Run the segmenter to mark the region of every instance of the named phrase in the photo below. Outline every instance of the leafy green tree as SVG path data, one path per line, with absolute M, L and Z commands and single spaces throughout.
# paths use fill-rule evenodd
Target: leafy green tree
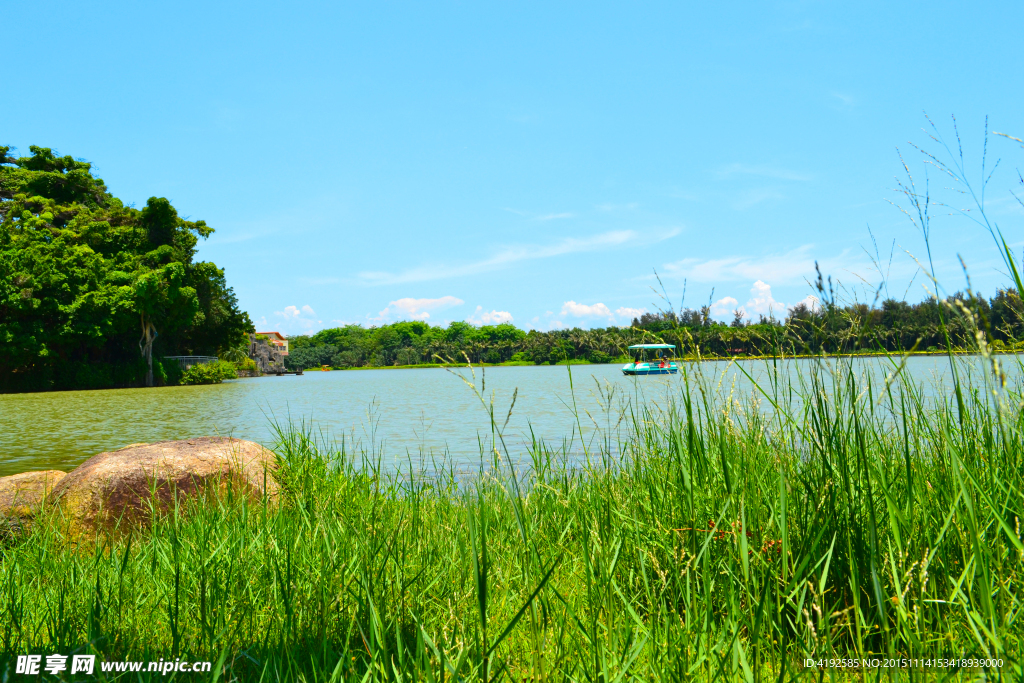
M 203 221 L 183 221 L 168 200 L 154 197 L 139 211 L 109 194 L 103 180 L 94 176 L 89 163 L 33 146 L 28 157 L 13 158 L 8 147 L 0 147 L 0 339 L 7 353 L 0 357 L 0 391 L 154 384 L 153 355 L 188 354 L 212 355 L 241 344 L 252 327 L 217 265 L 195 260 L 198 241 L 213 232 Z

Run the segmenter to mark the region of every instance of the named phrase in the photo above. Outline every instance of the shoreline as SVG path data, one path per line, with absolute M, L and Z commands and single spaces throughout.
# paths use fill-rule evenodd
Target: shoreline
M 671 360 L 686 363 L 785 360 L 892 357 L 895 358 L 929 356 L 948 356 L 949 352 L 938 352 L 919 351 L 905 354 L 877 352 L 834 354 L 801 354 L 781 356 L 685 356 Z M 342 367 L 333 367 L 328 370 L 317 368 L 306 368 L 302 371 L 307 374 L 328 371 L 354 371 L 420 369 L 447 369 L 468 367 L 465 363 L 455 364 L 425 363 L 412 365 Z M 12 392 L 0 392 L 0 396 L 90 391 L 103 391 L 133 389 L 159 389 L 183 387 L 188 385 L 167 385 L 155 387 L 124 386 L 87 389 L 54 389 L 42 391 Z M 472 367 L 486 368 L 503 367 L 551 367 L 550 363 L 536 363 L 524 361 L 501 363 L 473 363 Z M 625 358 L 618 358 L 606 363 L 594 363 L 584 360 L 559 361 L 555 366 L 578 365 L 616 365 L 630 362 Z M 1017 356 L 1024 355 L 1024 350 L 993 350 L 991 355 L 1006 356 Z M 248 379 L 275 376 L 273 372 L 261 375 L 250 375 L 224 380 L 225 383 Z M 952 351 L 954 356 L 979 356 L 978 351 Z M 194 386 L 213 386 L 204 384 Z
M 675 362 L 685 362 L 689 363 L 758 360 L 776 360 L 890 357 L 896 358 L 926 356 L 948 356 L 951 352 L 941 351 L 917 351 L 909 353 L 879 352 L 825 354 L 800 354 L 780 356 L 767 355 L 703 356 L 685 356 L 670 359 Z M 466 363 L 424 363 L 411 365 L 330 367 L 326 369 L 313 367 L 304 368 L 303 372 L 310 373 L 332 371 L 346 371 L 459 368 L 466 367 Z M 535 363 L 527 361 L 512 361 L 500 363 L 471 363 L 472 367 L 542 367 L 576 365 L 615 365 L 631 362 L 627 357 L 620 357 L 606 363 L 596 363 L 580 359 L 575 359 L 553 363 Z M 992 355 L 1009 356 L 1024 355 L 1024 350 L 992 350 Z M 951 351 L 954 356 L 977 356 L 982 354 L 975 351 Z

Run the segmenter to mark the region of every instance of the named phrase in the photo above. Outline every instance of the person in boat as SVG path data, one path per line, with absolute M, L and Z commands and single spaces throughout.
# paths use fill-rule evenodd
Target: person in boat
M 667 344 L 637 344 L 628 347 L 630 352 L 635 352 L 633 359 L 622 368 L 622 372 L 627 375 L 670 374 L 675 374 L 678 370 L 675 363 L 671 360 L 674 355 L 674 347 Z

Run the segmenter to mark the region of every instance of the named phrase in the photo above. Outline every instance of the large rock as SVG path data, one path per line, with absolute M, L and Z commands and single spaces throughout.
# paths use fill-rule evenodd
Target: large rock
M 48 495 L 57 483 L 66 477 L 66 473 L 55 470 L 47 470 L 22 473 L 0 478 L 0 526 L 20 526 L 20 521 L 33 518 Z
M 265 495 L 276 499 L 278 486 L 273 476 L 276 466 L 276 455 L 258 444 L 238 439 L 214 437 L 204 437 L 187 440 L 133 445 L 115 451 L 101 453 L 92 457 L 60 481 L 51 494 L 51 500 L 60 505 L 73 533 L 112 527 L 119 522 L 125 529 L 148 523 L 154 507 L 159 513 L 171 509 L 176 498 L 180 502 L 192 496 L 224 493 L 230 486 L 235 494 L 257 501 Z
M 270 346 L 267 339 L 257 339 L 255 334 L 249 334 L 250 344 L 249 355 L 255 362 L 260 373 L 276 373 L 286 371 L 283 352 L 275 347 Z

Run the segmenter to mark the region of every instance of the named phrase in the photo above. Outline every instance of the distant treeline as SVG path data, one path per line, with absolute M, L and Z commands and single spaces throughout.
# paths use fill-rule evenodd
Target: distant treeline
M 1016 346 L 1024 336 L 1024 310 L 1016 290 L 1001 290 L 991 299 L 958 293 L 943 301 L 930 300 L 915 304 L 890 299 L 875 307 L 859 304 L 844 306 L 826 302 L 813 310 L 802 304 L 792 309 L 785 321 L 761 316 L 757 322 L 749 322 L 737 315 L 730 325 L 711 319 L 709 307 L 645 314 L 627 327 L 525 331 L 510 324 L 476 327 L 465 322 L 453 322 L 446 327 L 432 326 L 424 322 L 402 322 L 370 328 L 354 325 L 323 330 L 311 336 L 292 337 L 288 367 L 348 367 L 410 365 L 448 361 L 498 363 L 517 361 L 541 364 L 575 360 L 603 363 L 622 357 L 631 344 L 660 342 L 676 344 L 682 354 L 725 357 L 784 354 L 849 353 L 877 351 L 944 350 L 948 344 L 955 349 L 977 349 L 977 331 L 996 349 Z

